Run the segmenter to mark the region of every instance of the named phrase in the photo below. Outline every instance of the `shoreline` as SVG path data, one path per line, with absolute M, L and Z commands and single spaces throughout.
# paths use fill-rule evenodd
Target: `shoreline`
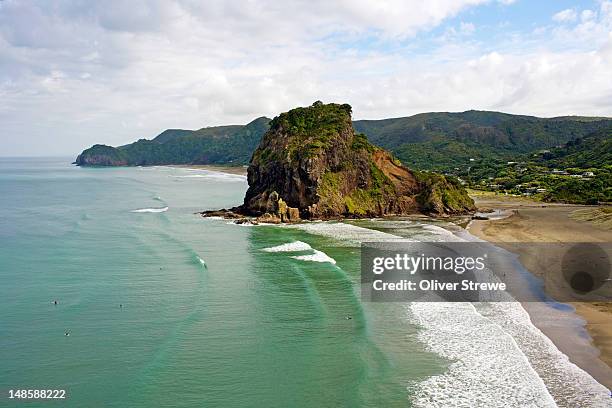
M 504 242 L 612 242 L 612 231 L 590 222 L 580 220 L 572 216 L 573 211 L 589 209 L 594 207 L 556 203 L 540 203 L 521 197 L 490 196 L 478 197 L 474 198 L 479 211 L 493 212 L 490 219 L 473 219 L 464 227 L 468 233 L 515 253 L 523 265 L 533 276 L 541 277 L 543 273 L 537 273 L 543 266 L 529 263 L 528 258 L 534 255 L 515 250 L 516 246 L 504 246 Z M 562 318 L 562 324 L 548 313 L 544 304 L 521 302 L 522 306 L 530 316 L 533 324 L 544 333 L 569 360 L 588 373 L 597 381 L 608 388 L 612 388 L 612 303 L 595 304 L 582 302 L 569 302 L 574 310 L 556 314 L 556 318 Z M 236 175 L 246 176 L 247 167 L 210 165 L 179 165 L 174 167 L 213 171 Z M 546 294 L 554 298 L 556 293 L 546 289 Z
M 246 176 L 247 174 L 247 167 L 242 165 L 238 166 L 220 165 L 202 165 L 189 164 L 185 165 L 171 165 L 168 167 L 182 168 L 186 169 L 201 170 L 205 170 L 224 173 L 228 174 Z
M 572 216 L 573 212 L 595 207 L 552 203 L 540 203 L 520 197 L 484 195 L 473 197 L 479 209 L 506 211 L 509 215 L 503 218 L 485 220 L 475 219 L 466 228 L 470 234 L 506 249 L 516 254 L 525 268 L 533 275 L 540 278 L 554 267 L 537 262 L 537 257 L 524 246 L 520 248 L 509 243 L 544 242 L 612 242 L 612 231 L 602 226 L 586 221 L 581 221 Z M 574 363 L 590 374 L 599 382 L 610 389 L 612 385 L 612 303 L 604 302 L 563 302 L 571 305 L 579 327 L 561 326 L 546 314 L 546 308 L 534 303 L 523 303 L 524 308 L 532 315 L 533 323 Z M 553 298 L 567 298 L 569 294 L 558 288 L 551 288 L 549 284 L 544 291 Z

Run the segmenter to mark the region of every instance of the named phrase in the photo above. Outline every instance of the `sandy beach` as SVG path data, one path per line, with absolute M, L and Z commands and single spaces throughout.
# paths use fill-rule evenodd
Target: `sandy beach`
M 247 176 L 247 166 L 235 166 L 213 165 L 200 165 L 190 164 L 188 165 L 173 165 L 173 167 L 185 168 L 194 169 L 198 169 L 214 171 L 232 174 L 237 175 L 242 175 Z
M 516 253 L 525 267 L 533 274 L 540 277 L 549 272 L 558 275 L 558 271 L 551 271 L 546 269 L 558 267 L 542 261 L 526 245 L 517 246 L 510 243 L 525 242 L 612 242 L 612 233 L 608 211 L 602 208 L 537 202 L 520 197 L 496 196 L 492 194 L 474 194 L 473 196 L 480 210 L 501 210 L 509 215 L 506 219 L 473 220 L 468 227 L 470 233 Z M 575 349 L 564 339 L 563 330 L 539 326 L 563 352 L 569 356 L 572 361 L 586 370 L 603 384 L 609 387 L 612 386 L 612 313 L 612 302 L 570 302 L 577 312 L 586 322 L 586 328 L 597 351 L 593 353 Z M 569 295 L 561 285 L 546 285 L 546 291 L 552 298 L 567 299 Z

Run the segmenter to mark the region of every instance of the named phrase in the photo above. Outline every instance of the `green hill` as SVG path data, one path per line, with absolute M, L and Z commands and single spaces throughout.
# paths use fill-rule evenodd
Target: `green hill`
M 550 168 L 602 168 L 606 166 L 612 166 L 612 127 L 606 129 L 600 130 L 585 136 L 571 140 L 561 147 L 554 148 L 542 155 L 538 162 L 544 164 Z
M 432 113 L 420 114 L 409 117 L 371 121 L 354 121 L 355 130 L 366 134 L 373 143 L 390 150 L 403 162 L 409 166 L 423 170 L 453 171 L 470 167 L 471 161 L 482 159 L 514 160 L 519 155 L 541 149 L 548 149 L 587 135 L 595 131 L 612 127 L 612 119 L 606 118 L 565 117 L 547 119 L 534 117 L 482 111 L 469 111 L 460 113 Z
M 475 162 L 490 161 L 513 161 L 525 154 L 542 149 L 551 149 L 599 130 L 612 128 L 612 119 L 606 118 L 569 116 L 548 119 L 494 112 L 472 110 L 460 113 L 425 113 L 407 117 L 378 120 L 360 120 L 352 122 L 355 130 L 366 135 L 372 143 L 391 151 L 406 165 L 417 170 L 433 170 L 447 172 L 459 175 L 465 173 Z M 116 165 L 196 164 L 246 164 L 269 126 L 270 119 L 263 117 L 244 125 L 209 127 L 194 131 L 170 128 L 151 140 L 142 139 L 134 143 L 115 148 L 98 144 L 84 151 L 76 160 L 76 164 L 109 166 Z
M 588 204 L 595 204 L 599 202 L 612 202 L 612 126 L 569 141 L 563 145 L 517 156 L 515 161 L 506 162 L 501 160 L 483 160 L 475 161 L 468 171 L 459 174 L 471 187 L 488 190 L 494 190 L 502 193 L 528 195 L 540 200 L 549 201 Z
M 133 143 L 115 148 L 103 145 L 95 145 L 81 153 L 76 159 L 75 164 L 86 166 L 124 166 L 178 164 L 244 164 L 248 162 L 253 152 L 258 145 L 263 134 L 268 130 L 270 119 L 261 117 L 245 125 L 234 125 L 203 128 L 195 131 L 178 129 L 166 130 L 152 140 L 141 139 Z

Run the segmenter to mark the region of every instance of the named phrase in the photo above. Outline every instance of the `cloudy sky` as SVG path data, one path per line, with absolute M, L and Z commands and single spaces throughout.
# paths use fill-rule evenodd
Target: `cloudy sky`
M 150 138 L 167 128 L 196 128 L 224 124 L 241 124 L 263 115 L 271 116 L 295 106 L 308 105 L 315 101 L 351 103 L 356 120 L 405 116 L 421 112 L 481 109 L 545 116 L 577 114 L 612 116 L 612 1 L 452 0 L 335 0 L 262 1 L 130 0 L 120 1 L 0 0 L 0 131 L 2 156 L 73 155 L 94 143 L 119 145 L 141 138 Z

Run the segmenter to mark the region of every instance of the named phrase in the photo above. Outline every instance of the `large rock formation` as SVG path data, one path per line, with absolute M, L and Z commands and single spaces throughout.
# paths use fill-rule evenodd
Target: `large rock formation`
M 242 206 L 235 208 L 234 212 L 262 217 L 263 221 L 294 221 L 298 216 L 305 219 L 324 219 L 344 217 L 365 217 L 412 214 L 418 212 L 439 215 L 466 213 L 474 210 L 474 204 L 460 184 L 443 176 L 431 173 L 416 174 L 404 166 L 388 152 L 369 143 L 365 135 L 355 132 L 352 125 L 350 105 L 326 104 L 315 102 L 312 106 L 294 109 L 278 116 L 270 124 L 270 128 L 253 154 L 248 171 L 248 189 Z

